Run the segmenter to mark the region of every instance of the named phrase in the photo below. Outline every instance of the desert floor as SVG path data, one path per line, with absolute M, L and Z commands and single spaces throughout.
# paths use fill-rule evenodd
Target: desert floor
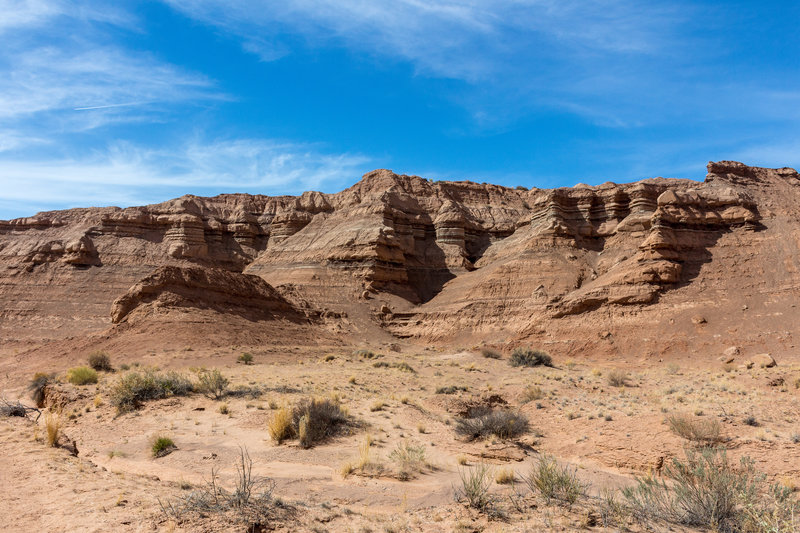
M 710 357 L 669 360 L 562 360 L 554 353 L 554 367 L 511 367 L 506 353 L 499 359 L 484 357 L 478 348 L 442 349 L 404 345 L 271 350 L 240 346 L 211 352 L 189 347 L 130 359 L 110 353 L 116 372 L 101 372 L 97 385 L 75 386 L 63 379 L 68 367 L 85 363 L 85 353 L 63 363 L 56 386 L 60 401 L 39 417 L 0 417 L 0 513 L 5 531 L 247 531 L 247 526 L 210 513 L 188 513 L 178 519 L 161 510 L 203 486 L 216 470 L 220 485 L 231 488 L 242 449 L 252 458 L 253 475 L 270 477 L 275 483 L 273 512 L 266 526 L 276 531 L 570 531 L 584 529 L 603 531 L 658 529 L 609 510 L 607 495 L 634 482 L 635 476 L 659 475 L 664 461 L 683 456 L 688 442 L 670 431 L 666 417 L 676 414 L 720 422 L 729 458 L 751 457 L 770 480 L 792 487 L 800 484 L 800 361 L 778 357 L 774 368 L 741 368 L 741 356 L 729 365 Z M 198 367 L 219 369 L 230 381 L 229 394 L 218 401 L 199 394 L 146 402 L 140 410 L 118 415 L 108 397 L 125 364 L 140 369 L 153 366 L 180 371 L 193 378 Z M 335 398 L 357 422 L 339 434 L 305 450 L 292 438 L 279 445 L 270 438 L 267 425 L 280 408 L 310 397 Z M 468 407 L 496 404 L 528 416 L 531 430 L 516 439 L 485 438 L 469 442 L 455 432 L 456 418 Z M 552 455 L 586 484 L 586 494 L 573 505 L 543 499 L 530 491 L 523 480 L 544 454 Z M 0 353 L 3 397 L 32 405 L 26 387 L 37 367 L 9 349 Z M 493 502 L 488 511 L 476 511 L 454 497 L 464 475 L 487 465 Z M 61 424 L 60 443 L 75 442 L 77 457 L 64 447 L 47 447 L 45 421 L 50 410 Z M 397 462 L 395 449 L 408 445 L 424 458 L 410 470 Z M 178 449 L 154 459 L 150 447 L 155 436 L 169 436 Z M 253 364 L 236 362 L 243 351 L 253 354 Z M 514 483 L 496 483 L 496 478 L 513 473 Z M 372 350 L 373 358 L 357 353 L 358 348 Z

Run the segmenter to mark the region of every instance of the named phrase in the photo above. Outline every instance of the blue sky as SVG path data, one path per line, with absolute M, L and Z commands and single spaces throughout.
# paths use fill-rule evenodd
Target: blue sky
M 800 14 L 799 2 L 587 0 L 287 0 L 283 1 L 205 0 L 126 1 L 0 0 L 0 219 L 31 215 L 37 211 L 89 205 L 133 205 L 158 202 L 187 193 L 210 195 L 226 192 L 294 194 L 311 189 L 334 193 L 355 183 L 363 173 L 378 167 L 427 177 L 543 187 L 630 181 L 656 175 L 702 179 L 708 160 L 733 159 L 756 165 L 800 167 L 800 47 L 795 43 Z

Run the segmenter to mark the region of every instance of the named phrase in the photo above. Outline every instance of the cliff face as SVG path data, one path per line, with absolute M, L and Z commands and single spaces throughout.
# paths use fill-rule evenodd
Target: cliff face
M 299 197 L 229 195 L 207 198 L 188 196 L 146 207 L 71 209 L 0 223 L 0 336 L 9 339 L 54 339 L 106 330 L 114 322 L 126 322 L 137 307 L 150 306 L 213 309 L 223 321 L 228 309 L 258 311 L 262 321 L 281 314 L 308 321 L 309 328 L 322 319 L 344 336 L 387 335 L 432 340 L 534 341 L 561 344 L 570 336 L 569 350 L 600 349 L 616 353 L 629 349 L 660 354 L 675 340 L 687 311 L 709 314 L 699 342 L 712 343 L 721 330 L 745 343 L 756 343 L 758 319 L 739 316 L 745 300 L 776 307 L 787 324 L 799 322 L 790 303 L 800 289 L 800 176 L 792 169 L 762 169 L 731 162 L 710 163 L 705 182 L 656 178 L 630 184 L 523 190 L 466 182 L 433 182 L 380 169 L 367 174 L 354 186 L 337 194 L 305 193 Z M 658 328 L 660 340 L 642 344 L 641 327 Z M 794 330 L 780 334 L 787 347 Z M 727 319 L 712 321 L 714 312 Z

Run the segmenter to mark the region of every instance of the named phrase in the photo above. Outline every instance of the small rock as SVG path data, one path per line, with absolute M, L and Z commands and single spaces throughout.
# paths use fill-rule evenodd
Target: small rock
M 380 311 L 383 314 L 391 314 L 392 311 L 391 310 L 388 305 L 382 305 Z
M 704 324 L 708 322 L 707 321 L 706 318 L 700 315 L 696 315 L 692 317 L 692 322 L 696 325 Z
M 723 351 L 723 355 L 727 357 L 734 357 L 740 353 L 740 350 L 738 346 L 731 346 Z
M 777 364 L 773 357 L 767 353 L 761 353 L 753 356 L 753 362 L 762 368 L 770 368 L 776 366 Z
M 775 387 L 783 386 L 785 383 L 785 381 L 783 377 L 777 377 L 768 381 L 768 386 Z
M 740 369 L 751 369 L 754 365 L 753 361 L 747 360 L 740 365 L 739 366 Z

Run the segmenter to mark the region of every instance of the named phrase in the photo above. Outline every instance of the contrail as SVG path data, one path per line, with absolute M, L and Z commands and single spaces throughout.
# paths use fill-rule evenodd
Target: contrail
M 114 104 L 95 106 L 83 107 L 74 108 L 74 110 L 90 110 L 112 108 L 117 107 L 121 107 L 145 104 L 147 102 L 132 102 L 128 103 Z

